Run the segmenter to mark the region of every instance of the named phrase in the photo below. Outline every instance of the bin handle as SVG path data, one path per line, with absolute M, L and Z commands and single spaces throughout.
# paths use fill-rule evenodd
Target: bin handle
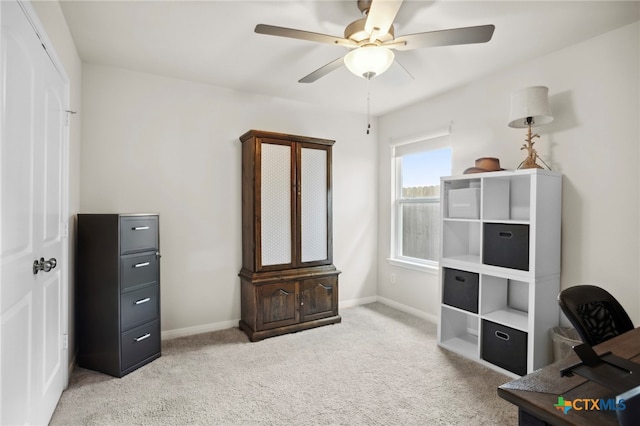
M 495 331 L 495 335 L 496 337 L 501 339 L 507 341 L 511 338 L 510 337 L 507 333 L 500 331 Z

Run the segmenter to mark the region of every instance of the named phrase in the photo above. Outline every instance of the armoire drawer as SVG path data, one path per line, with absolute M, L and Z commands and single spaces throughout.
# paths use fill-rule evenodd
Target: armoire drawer
M 120 261 L 121 275 L 121 287 L 122 291 L 139 286 L 153 284 L 157 283 L 159 277 L 158 258 L 155 252 L 136 255 L 122 256 Z
M 143 251 L 156 250 L 158 247 L 158 220 L 157 216 L 132 216 L 121 218 L 121 254 L 125 254 Z
M 121 329 L 125 331 L 131 328 L 145 323 L 149 321 L 159 318 L 159 285 L 154 285 L 136 290 L 121 294 Z
M 160 334 L 159 319 L 122 333 L 121 338 L 121 348 L 122 370 L 125 370 L 146 359 L 160 352 Z

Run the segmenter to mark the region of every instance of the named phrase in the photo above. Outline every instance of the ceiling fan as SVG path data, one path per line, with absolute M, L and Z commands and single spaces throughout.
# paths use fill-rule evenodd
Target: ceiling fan
M 402 4 L 402 0 L 357 0 L 357 6 L 365 17 L 351 23 L 345 28 L 344 38 L 312 32 L 263 24 L 258 24 L 255 28 L 256 33 L 304 40 L 341 46 L 350 49 L 348 53 L 316 70 L 299 80 L 300 83 L 311 83 L 344 65 L 354 74 L 370 79 L 385 72 L 394 61 L 394 54 L 391 49 L 402 51 L 428 47 L 481 43 L 488 42 L 491 38 L 495 29 L 494 25 L 485 25 L 419 33 L 395 37 L 393 22 Z

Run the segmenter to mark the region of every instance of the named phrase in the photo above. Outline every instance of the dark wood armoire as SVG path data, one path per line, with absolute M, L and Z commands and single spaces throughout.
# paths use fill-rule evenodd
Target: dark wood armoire
M 241 315 L 240 326 L 253 342 L 277 335 L 340 322 L 341 318 L 338 313 L 338 271 L 332 262 L 332 179 L 331 168 L 333 140 L 251 130 L 240 137 L 242 145 L 242 268 L 239 274 L 241 281 Z

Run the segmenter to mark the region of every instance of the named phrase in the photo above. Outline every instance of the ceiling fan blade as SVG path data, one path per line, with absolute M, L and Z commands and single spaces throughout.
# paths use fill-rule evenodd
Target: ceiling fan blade
M 375 41 L 380 36 L 387 34 L 402 4 L 402 0 L 373 0 L 367 15 L 365 26 L 365 30 L 371 37 L 371 41 Z
M 349 48 L 354 48 L 359 47 L 357 43 L 351 40 L 333 36 L 317 33 L 294 29 L 262 24 L 258 24 L 254 31 L 259 34 L 263 34 L 304 40 L 342 46 Z
M 316 70 L 304 77 L 297 82 L 302 83 L 310 83 L 314 82 L 320 78 L 341 67 L 344 63 L 344 58 L 340 57 L 333 61 Z
M 435 31 L 401 36 L 390 42 L 388 47 L 401 51 L 429 47 L 482 43 L 488 42 L 492 37 L 495 27 L 494 25 L 485 25 L 483 26 L 478 26 Z

